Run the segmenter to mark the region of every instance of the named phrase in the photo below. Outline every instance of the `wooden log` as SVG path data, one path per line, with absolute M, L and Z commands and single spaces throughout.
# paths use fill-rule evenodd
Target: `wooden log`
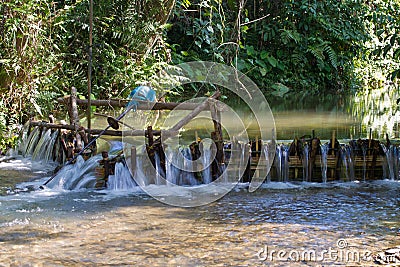
M 105 131 L 104 135 L 115 136 L 144 136 L 148 134 L 148 130 L 132 130 L 120 131 L 108 130 L 106 131 Z M 75 131 L 75 127 L 73 125 L 57 124 L 51 124 L 46 122 L 38 121 L 33 121 L 29 123 L 33 127 L 43 127 L 57 129 L 63 129 Z M 153 130 L 153 135 L 157 136 L 161 136 L 161 132 L 169 133 L 173 133 L 172 132 L 168 130 L 164 131 L 158 130 Z M 104 130 L 98 129 L 91 129 L 90 132 L 91 134 L 96 135 L 102 132 Z M 88 134 L 89 130 L 85 128 L 81 127 L 79 129 L 84 131 Z
M 171 102 L 167 103 L 163 102 L 155 102 L 155 103 L 143 101 L 138 101 L 138 110 L 174 110 L 172 109 L 181 110 L 193 110 L 198 107 L 198 103 L 179 103 Z M 99 106 L 120 107 L 124 107 L 128 104 L 129 100 L 121 99 L 99 100 L 95 100 L 91 99 L 91 106 Z M 66 96 L 57 99 L 58 103 L 62 104 L 69 105 L 70 100 L 70 96 Z M 87 106 L 87 100 L 83 99 L 76 99 L 77 105 L 82 106 Z M 218 109 L 222 111 L 225 110 L 219 105 L 217 105 Z
M 221 92 L 217 91 L 209 98 L 205 101 L 199 105 L 196 105 L 198 106 L 184 118 L 171 128 L 172 133 L 173 132 L 176 132 L 180 130 L 182 127 L 188 123 L 197 116 L 200 112 L 204 111 L 208 106 L 209 108 L 209 99 L 215 99 L 219 97 Z
M 77 89 L 74 87 L 71 88 L 71 93 L 69 101 L 68 110 L 68 112 L 70 120 L 70 124 L 74 126 L 76 131 L 79 127 L 79 116 L 77 104 Z M 76 133 L 75 139 L 76 141 L 74 150 L 79 152 L 82 148 L 82 139 L 79 133 Z
M 223 138 L 221 122 L 221 115 L 219 111 L 218 111 L 216 107 L 216 103 L 215 99 L 212 98 L 208 100 L 210 111 L 214 126 L 214 131 L 211 135 L 212 140 L 215 142 L 217 149 L 216 156 L 217 164 L 220 165 L 224 162 L 223 143 Z M 219 95 L 216 95 L 215 98 L 218 98 Z M 219 94 L 219 91 L 217 91 L 216 94 Z
M 154 138 L 152 126 L 148 126 L 147 131 L 148 142 L 149 146 L 153 146 L 154 142 Z
M 77 105 L 77 89 L 74 87 L 72 87 L 71 90 L 71 95 L 69 96 L 68 111 L 69 116 L 70 120 L 70 124 L 78 126 L 79 124 L 79 115 Z

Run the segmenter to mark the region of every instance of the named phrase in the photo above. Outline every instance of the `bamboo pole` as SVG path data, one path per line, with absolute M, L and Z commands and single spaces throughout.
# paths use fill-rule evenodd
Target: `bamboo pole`
M 87 127 L 89 130 L 89 135 L 88 139 L 90 140 L 91 139 L 90 135 L 91 123 L 91 91 L 92 67 L 92 58 L 93 38 L 92 34 L 93 30 L 93 0 L 89 0 L 89 39 L 88 60 L 88 85 L 87 83 L 88 90 L 88 94 L 87 99 L 88 97 L 87 106 Z
M 104 132 L 104 135 L 115 136 L 143 136 L 148 134 L 148 130 L 132 130 L 120 131 L 108 130 Z M 76 130 L 75 126 L 71 125 L 63 124 L 53 124 L 45 122 L 37 121 L 32 121 L 31 123 L 30 121 L 30 126 L 35 127 L 43 127 L 55 129 L 63 129 L 75 131 Z M 84 130 L 87 134 L 90 131 L 91 134 L 96 135 L 103 131 L 104 130 L 98 129 L 91 129 L 91 130 L 81 127 L 78 129 Z M 153 134 L 153 135 L 157 136 L 161 135 L 161 132 L 165 132 L 167 133 L 171 131 L 152 130 Z
M 75 126 L 79 126 L 79 117 L 77 105 L 77 89 L 74 87 L 72 87 L 71 90 L 71 94 L 69 97 L 68 108 L 68 112 L 70 120 L 70 124 Z
M 219 97 L 220 96 L 220 92 L 217 91 L 209 98 L 199 105 L 195 105 L 198 106 L 184 118 L 171 128 L 172 133 L 173 132 L 176 132 L 180 130 L 182 127 L 188 123 L 194 118 L 201 112 L 206 109 L 209 105 L 210 99 L 215 99 Z
M 166 102 L 168 103 L 162 102 L 153 102 L 139 101 L 138 99 L 138 110 L 194 110 L 200 105 L 196 103 L 184 103 Z M 98 107 L 102 106 L 117 107 L 126 107 L 130 100 L 122 99 L 98 100 L 91 99 L 91 106 L 95 106 Z M 56 100 L 59 104 L 69 105 L 70 97 L 66 95 L 65 97 L 61 97 Z M 87 106 L 88 100 L 82 99 L 76 99 L 76 104 L 79 106 Z M 221 111 L 225 111 L 221 106 L 221 105 L 217 105 L 217 109 Z M 208 111 L 209 107 L 206 107 L 204 109 Z

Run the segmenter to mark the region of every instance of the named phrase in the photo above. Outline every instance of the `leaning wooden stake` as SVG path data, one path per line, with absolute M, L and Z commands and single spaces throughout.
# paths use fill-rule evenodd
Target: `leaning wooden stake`
M 207 108 L 208 108 L 210 99 L 215 99 L 219 97 L 220 96 L 220 92 L 217 91 L 208 99 L 199 105 L 185 117 L 170 129 L 172 133 L 173 132 L 178 132 L 182 127 L 188 123 L 193 119 L 201 112 Z

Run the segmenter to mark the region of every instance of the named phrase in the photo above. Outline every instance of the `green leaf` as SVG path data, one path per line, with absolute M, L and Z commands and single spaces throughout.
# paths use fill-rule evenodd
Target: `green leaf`
M 272 91 L 272 94 L 279 97 L 283 97 L 284 95 L 290 91 L 290 88 L 281 83 L 276 83 L 271 86 L 274 91 Z
M 271 56 L 269 56 L 268 55 L 267 60 L 270 64 L 271 66 L 276 67 L 277 65 L 277 59 L 276 61 L 275 57 Z
M 259 67 L 260 72 L 263 77 L 267 74 L 267 70 L 265 68 Z
M 400 69 L 393 71 L 390 76 L 390 78 L 393 82 L 396 78 L 400 78 Z
M 383 57 L 386 57 L 388 52 L 390 51 L 391 47 L 389 44 L 385 46 L 384 49 L 383 53 Z
M 256 51 L 255 53 L 255 50 L 253 46 L 246 46 L 246 52 L 248 56 L 252 56 L 255 55 Z
M 269 55 L 270 54 L 266 51 L 264 50 L 260 52 L 262 53 L 260 55 L 261 59 L 267 59 Z
M 202 46 L 202 42 L 198 40 L 195 41 L 196 47 L 197 45 L 200 49 Z
M 390 43 L 392 47 L 394 46 L 396 38 L 396 36 L 398 35 L 394 34 L 393 35 L 390 39 Z
M 394 53 L 393 57 L 395 58 L 393 59 L 400 59 L 400 48 L 397 48 Z

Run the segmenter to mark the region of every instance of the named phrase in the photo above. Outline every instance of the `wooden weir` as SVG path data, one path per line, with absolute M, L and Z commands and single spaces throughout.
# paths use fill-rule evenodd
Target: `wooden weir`
M 220 95 L 218 91 L 201 103 L 165 103 L 159 102 L 151 103 L 138 101 L 138 110 L 186 110 L 191 111 L 168 130 L 153 129 L 150 125 L 143 129 L 115 130 L 108 129 L 88 129 L 79 124 L 78 106 L 87 106 L 87 100 L 78 99 L 76 95 L 76 89 L 72 88 L 71 95 L 56 99 L 59 103 L 64 105 L 68 108 L 69 123 L 56 123 L 53 117 L 48 122 L 30 120 L 28 134 L 32 127 L 39 127 L 41 136 L 44 129 L 58 132 L 57 142 L 62 149 L 56 151 L 53 147 L 53 160 L 57 160 L 62 164 L 73 159 L 77 154 L 81 154 L 85 159 L 97 153 L 96 143 L 84 151 L 83 144 L 88 144 L 90 136 L 95 139 L 100 135 L 114 136 L 118 137 L 127 136 L 143 136 L 147 138 L 146 147 L 147 152 L 153 165 L 155 165 L 155 154 L 159 155 L 162 168 L 165 172 L 165 156 L 161 142 L 178 134 L 179 130 L 187 124 L 203 111 L 209 111 L 214 127 L 211 137 L 216 146 L 216 157 L 211 163 L 212 181 L 220 176 L 225 163 L 232 160 L 238 161 L 241 159 L 230 159 L 230 155 L 233 151 L 240 152 L 244 149 L 245 157 L 244 162 L 230 162 L 236 164 L 245 164 L 245 170 L 241 178 L 241 182 L 249 182 L 252 176 L 259 177 L 261 168 L 268 168 L 268 162 L 262 152 L 264 143 L 258 137 L 246 144 L 239 145 L 238 141 L 233 141 L 229 144 L 224 143 L 221 122 L 222 107 L 217 100 Z M 286 152 L 288 171 L 286 179 L 290 181 L 299 181 L 322 182 L 322 169 L 325 168 L 326 181 L 330 181 L 344 179 L 344 168 L 341 157 L 343 157 L 342 145 L 337 141 L 334 131 L 324 155 L 326 159 L 322 158 L 321 145 L 320 140 L 314 136 L 307 138 L 295 138 Z M 385 155 L 378 140 L 373 140 L 371 134 L 368 139 L 351 140 L 348 146 L 352 149 L 351 159 L 353 164 L 355 175 L 358 179 L 380 179 L 385 165 Z M 96 187 L 104 187 L 107 181 L 108 175 L 113 174 L 115 163 L 122 160 L 127 160 L 132 170 L 136 170 L 136 147 L 131 147 L 131 158 L 124 159 L 122 154 L 110 159 L 102 150 L 103 158 L 99 163 L 103 166 L 97 175 L 103 178 L 98 180 Z M 130 100 L 113 99 L 109 100 L 92 100 L 91 105 L 99 107 L 126 107 Z M 201 148 L 196 131 L 195 141 L 189 146 L 194 160 L 198 159 Z M 281 181 L 275 164 L 271 169 L 270 177 L 272 181 Z M 62 151 L 66 155 L 66 159 L 59 155 Z M 201 179 L 201 174 L 195 174 L 196 178 Z M 306 154 L 304 150 L 305 146 L 309 147 Z M 282 169 L 279 174 L 282 176 Z
M 39 127 L 41 132 L 45 129 L 58 130 L 58 140 L 66 156 L 67 163 L 71 162 L 75 159 L 76 155 L 83 154 L 83 156 L 88 156 L 82 144 L 87 144 L 91 141 L 87 138 L 91 136 L 96 139 L 99 135 L 114 136 L 145 136 L 147 140 L 146 148 L 151 161 L 155 164 L 154 156 L 156 151 L 160 156 L 162 165 L 166 164 L 161 142 L 169 138 L 178 134 L 179 130 L 187 124 L 200 113 L 206 110 L 210 110 L 214 125 L 214 130 L 211 135 L 217 147 L 217 154 L 215 162 L 213 162 L 213 176 L 216 177 L 220 175 L 220 165 L 224 163 L 223 143 L 222 128 L 220 122 L 220 115 L 221 109 L 216 101 L 220 96 L 220 92 L 216 91 L 213 95 L 201 103 L 176 103 L 152 102 L 138 101 L 137 110 L 191 110 L 188 114 L 168 130 L 156 130 L 149 126 L 145 129 L 118 130 L 100 129 L 88 129 L 79 124 L 79 119 L 78 106 L 83 106 L 87 107 L 88 101 L 77 98 L 77 90 L 73 87 L 69 96 L 58 98 L 57 102 L 66 106 L 68 110 L 69 119 L 69 124 L 65 123 L 55 123 L 55 119 L 50 119 L 49 122 L 30 120 L 29 126 L 28 135 L 32 127 Z M 99 107 L 126 107 L 130 100 L 114 99 L 109 100 L 91 100 L 91 105 Z M 105 171 L 99 175 L 104 177 L 103 181 L 100 181 L 98 187 L 104 186 L 107 178 L 116 162 L 116 160 L 110 160 L 107 153 L 103 152 L 103 160 L 99 163 L 104 166 Z M 136 159 L 132 157 L 136 156 L 136 148 L 133 147 L 130 165 L 136 169 Z M 90 152 L 90 156 L 96 153 L 96 142 L 92 146 L 85 149 Z M 62 165 L 62 157 L 53 157 L 53 160 L 58 159 Z M 163 166 L 164 171 L 166 166 Z

